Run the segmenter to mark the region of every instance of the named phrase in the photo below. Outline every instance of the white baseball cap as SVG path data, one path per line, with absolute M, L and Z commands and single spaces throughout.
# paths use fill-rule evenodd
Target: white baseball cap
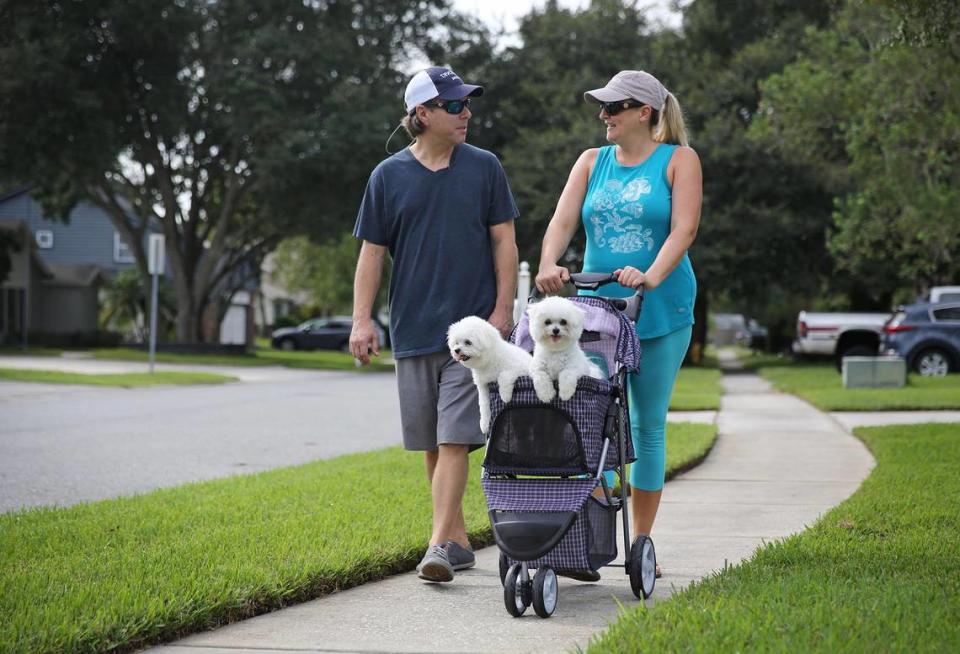
M 469 96 L 476 97 L 483 94 L 485 88 L 475 85 L 465 84 L 460 77 L 449 68 L 441 67 L 432 67 L 415 74 L 407 85 L 404 96 L 406 111 L 410 114 L 419 104 L 438 98 L 442 100 L 458 100 Z

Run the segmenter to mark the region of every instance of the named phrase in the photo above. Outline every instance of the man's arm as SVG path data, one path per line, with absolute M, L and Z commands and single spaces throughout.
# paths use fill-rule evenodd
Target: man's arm
M 488 319 L 504 336 L 508 336 L 513 326 L 513 308 L 517 287 L 518 253 L 515 237 L 515 227 L 513 219 L 491 226 L 489 230 L 491 240 L 497 291 L 496 305 L 493 312 Z
M 372 323 L 373 304 L 380 286 L 384 259 L 388 247 L 364 240 L 359 254 L 354 285 L 354 301 L 351 336 L 349 345 L 351 354 L 363 364 L 370 364 L 370 352 L 379 357 L 379 337 Z

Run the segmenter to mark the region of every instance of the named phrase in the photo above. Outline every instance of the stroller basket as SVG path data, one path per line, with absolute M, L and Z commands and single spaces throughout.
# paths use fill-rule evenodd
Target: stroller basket
M 497 544 L 510 562 L 527 561 L 532 568 L 548 565 L 558 569 L 577 570 L 595 570 L 615 559 L 617 555 L 616 539 L 617 509 L 591 496 L 591 491 L 596 485 L 596 479 L 570 480 L 523 479 L 483 479 L 482 484 L 488 499 L 489 514 Z

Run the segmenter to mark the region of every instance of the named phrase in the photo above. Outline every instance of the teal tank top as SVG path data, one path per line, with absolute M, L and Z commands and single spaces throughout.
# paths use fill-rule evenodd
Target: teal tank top
M 644 272 L 651 266 L 670 232 L 672 201 L 671 189 L 667 176 L 667 167 L 677 145 L 659 144 L 645 161 L 635 166 L 623 166 L 616 159 L 614 146 L 605 146 L 600 149 L 590 177 L 581 215 L 586 235 L 586 247 L 583 270 L 587 272 L 609 272 L 630 265 Z M 689 256 L 685 253 L 678 265 L 658 287 L 646 292 L 637 327 L 638 338 L 646 339 L 658 337 L 693 324 L 693 308 L 697 287 Z M 625 297 L 632 294 L 633 290 L 616 285 L 609 285 L 596 292 L 582 291 L 586 295 L 601 295 L 609 297 Z

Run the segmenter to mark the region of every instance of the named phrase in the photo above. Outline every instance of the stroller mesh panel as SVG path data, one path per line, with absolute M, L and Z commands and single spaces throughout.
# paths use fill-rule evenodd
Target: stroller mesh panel
M 611 406 L 614 386 L 607 381 L 584 377 L 578 381 L 577 389 L 571 400 L 561 401 L 558 397 L 548 404 L 539 402 L 530 377 L 521 377 L 516 382 L 512 399 L 509 405 L 504 403 L 494 382 L 490 387 L 492 426 L 484 466 L 490 473 L 537 474 L 568 474 L 595 473 L 599 464 L 604 442 L 604 432 L 609 429 L 608 410 Z M 618 465 L 618 447 L 615 430 L 609 432 L 611 439 L 604 468 L 612 469 Z M 569 439 L 576 439 L 576 449 L 582 448 L 583 460 L 573 458 L 574 445 Z M 627 437 L 626 462 L 635 459 Z
M 545 470 L 580 471 L 585 469 L 586 463 L 577 429 L 567 414 L 561 410 L 550 406 L 522 406 L 506 408 L 497 418 L 487 449 L 487 463 L 498 468 L 509 468 L 516 471 L 527 469 Z

